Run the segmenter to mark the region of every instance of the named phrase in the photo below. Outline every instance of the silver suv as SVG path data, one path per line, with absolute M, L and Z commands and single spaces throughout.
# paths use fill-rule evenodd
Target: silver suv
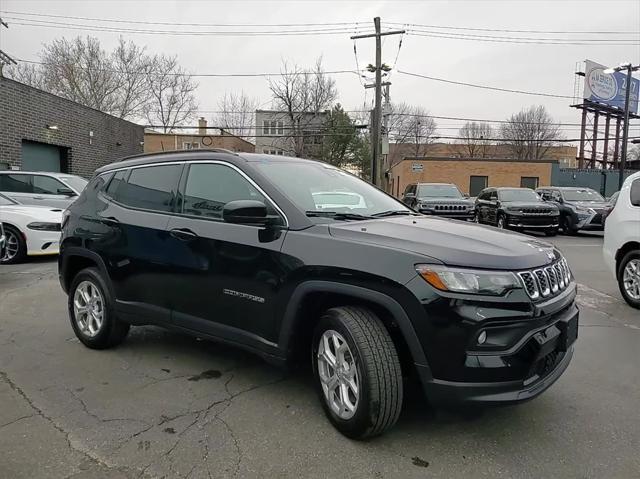
M 0 192 L 24 205 L 36 205 L 66 209 L 80 194 L 88 182 L 82 177 L 63 173 L 43 172 L 8 171 L 0 171 Z

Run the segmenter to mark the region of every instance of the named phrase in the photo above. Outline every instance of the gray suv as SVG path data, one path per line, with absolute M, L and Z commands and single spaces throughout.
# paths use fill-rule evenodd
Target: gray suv
M 81 177 L 64 173 L 42 172 L 8 171 L 0 171 L 0 192 L 24 205 L 35 205 L 65 209 L 80 195 L 87 183 L 85 179 Z

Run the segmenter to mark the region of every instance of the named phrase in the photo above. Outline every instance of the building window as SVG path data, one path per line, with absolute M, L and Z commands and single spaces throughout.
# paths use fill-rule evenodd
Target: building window
M 469 195 L 473 197 L 477 196 L 483 189 L 487 188 L 488 184 L 488 176 L 470 176 L 469 191 Z
M 281 120 L 263 120 L 263 135 L 275 136 L 277 135 L 281 136 L 284 135 L 284 122 Z
M 283 150 L 277 149 L 275 149 L 263 148 L 263 153 L 265 154 L 276 155 L 280 155 L 280 156 L 284 155 L 284 154 Z
M 200 147 L 200 143 L 198 142 L 183 142 L 182 145 L 182 149 L 184 150 L 199 149 Z
M 302 135 L 303 133 L 303 143 L 306 145 L 317 145 L 322 144 L 322 130 L 303 130 Z
M 521 177 L 520 187 L 534 189 L 534 190 L 538 188 L 539 184 L 539 178 L 537 177 Z

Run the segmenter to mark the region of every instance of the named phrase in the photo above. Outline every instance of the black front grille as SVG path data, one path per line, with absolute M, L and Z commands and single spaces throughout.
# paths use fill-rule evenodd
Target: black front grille
M 551 265 L 541 268 L 528 271 L 519 272 L 518 274 L 529 297 L 534 300 L 541 298 L 546 298 L 556 294 L 566 289 L 571 282 L 572 276 L 566 259 L 563 258 Z
M 548 208 L 522 208 L 521 211 L 524 214 L 543 215 L 547 215 L 551 214 L 552 210 Z
M 433 208 L 436 210 L 445 211 L 463 211 L 467 209 L 465 205 L 437 205 Z
M 593 224 L 602 224 L 603 218 L 603 217 L 602 213 L 597 213 L 592 219 L 590 223 Z

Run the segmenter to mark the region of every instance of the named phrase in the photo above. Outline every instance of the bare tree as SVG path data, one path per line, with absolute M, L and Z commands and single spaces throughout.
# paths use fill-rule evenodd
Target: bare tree
M 481 122 L 467 122 L 459 129 L 459 137 L 458 144 L 462 146 L 462 151 L 457 149 L 461 157 L 474 158 L 487 158 L 494 134 L 493 129 L 489 124 Z
M 555 146 L 562 137 L 559 126 L 551 117 L 543 105 L 531 107 L 511 116 L 500 128 L 500 135 L 503 141 L 509 146 L 514 157 L 520 160 L 539 160 L 545 158 L 551 147 Z
M 190 75 L 178 64 L 177 57 L 170 57 L 163 55 L 156 55 L 151 62 L 152 66 L 147 77 L 148 88 L 152 99 L 145 106 L 145 115 L 148 122 L 152 125 L 159 125 L 165 133 L 173 131 L 176 126 L 182 124 L 193 117 L 198 107 L 194 93 L 198 85 Z
M 224 127 L 226 131 L 245 139 L 250 140 L 255 136 L 251 132 L 253 128 L 255 116 L 255 111 L 259 105 L 259 99 L 246 95 L 243 90 L 241 93 L 225 92 L 223 97 L 218 103 L 219 111 L 213 120 L 214 124 Z
M 283 111 L 283 117 L 287 124 L 284 134 L 288 144 L 292 145 L 295 156 L 302 156 L 308 151 L 305 147 L 305 136 L 312 137 L 311 129 L 316 133 L 317 128 L 322 128 L 321 112 L 329 109 L 337 97 L 337 91 L 334 79 L 325 74 L 322 64 L 322 57 L 319 57 L 312 69 L 304 69 L 295 64 L 291 66 L 285 61 L 282 66 L 281 73 L 279 77 L 269 79 L 269 85 L 276 107 Z
M 19 63 L 16 65 L 12 65 L 5 67 L 6 76 L 17 81 L 36 88 L 45 90 L 46 88 L 44 81 L 42 70 L 42 66 L 40 65 L 24 63 Z
M 429 145 L 433 143 L 437 125 L 435 121 L 429 114 L 428 110 L 418 106 L 413 106 L 402 103 L 393 105 L 388 120 L 389 137 L 392 142 L 399 144 L 408 144 L 412 145 L 411 152 L 414 156 L 420 156 L 426 154 Z
M 146 54 L 146 47 L 140 47 L 132 42 L 126 42 L 120 37 L 118 45 L 111 55 L 111 63 L 116 75 L 118 87 L 115 93 L 116 101 L 115 114 L 121 118 L 136 118 L 141 117 L 145 106 L 151 99 L 147 75 L 152 69 L 152 58 Z

